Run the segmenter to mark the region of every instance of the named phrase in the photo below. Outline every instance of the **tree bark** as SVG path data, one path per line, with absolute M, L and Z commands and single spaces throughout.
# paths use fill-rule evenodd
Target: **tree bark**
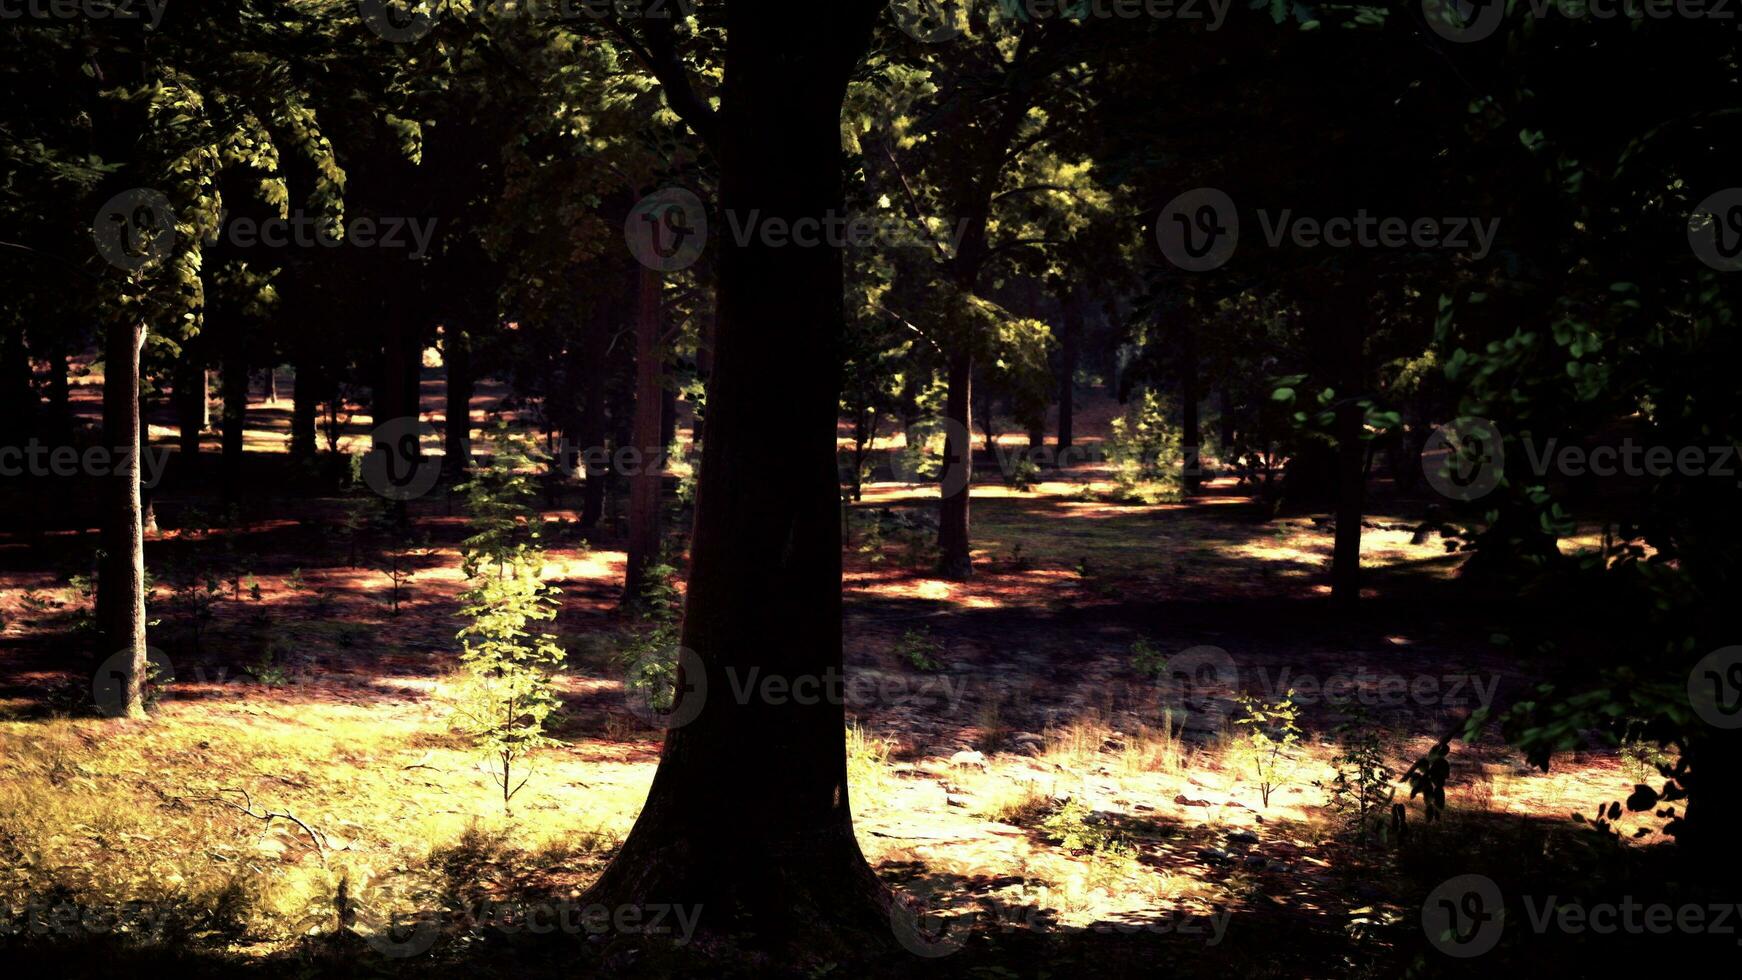
M 242 357 L 240 338 L 232 338 L 223 356 L 223 372 L 217 384 L 223 389 L 223 419 L 221 423 L 221 460 L 219 466 L 225 503 L 237 503 L 242 497 L 242 441 L 246 436 L 247 410 L 247 362 Z M 240 324 L 232 324 L 233 331 L 240 331 Z
M 122 681 L 113 704 L 98 704 L 105 712 L 135 719 L 144 716 L 143 685 L 147 675 L 143 526 L 139 384 L 140 357 L 145 337 L 143 323 L 117 320 L 109 327 L 106 341 L 103 400 L 105 437 L 114 454 L 114 473 L 108 482 L 106 516 L 104 523 L 105 558 L 99 574 L 97 607 L 101 634 L 109 651 L 101 669 Z
M 583 488 L 580 524 L 585 529 L 595 529 L 603 512 L 606 482 L 609 478 L 609 468 L 603 461 L 607 430 L 606 394 L 611 372 L 607 359 L 607 343 L 617 309 L 609 291 L 601 291 L 590 313 L 580 344 L 578 361 L 585 372 L 585 388 L 581 403 L 574 449 L 579 455 L 579 465 L 584 471 L 585 480 Z
M 662 275 L 645 267 L 640 274 L 636 329 L 636 384 L 632 444 L 640 456 L 640 464 L 629 476 L 628 522 L 629 526 L 623 606 L 635 607 L 642 597 L 648 567 L 657 562 L 660 547 L 659 510 L 663 466 L 659 457 L 661 443 L 663 398 L 662 389 L 663 366 L 658 353 Z
M 752 932 L 771 945 L 819 959 L 849 957 L 891 942 L 886 894 L 861 854 L 852 830 L 844 747 L 844 707 L 839 697 L 735 697 L 735 688 L 773 677 L 789 682 L 837 677 L 842 669 L 840 504 L 835 447 L 843 308 L 843 262 L 839 248 L 778 248 L 720 238 L 717 347 L 703 442 L 704 454 L 685 612 L 678 712 L 696 711 L 693 721 L 670 730 L 647 802 L 620 853 L 588 895 L 589 902 L 699 902 L 704 933 Z M 840 115 L 848 74 L 867 45 L 876 2 L 838 3 L 822 21 L 795 0 L 727 5 L 727 53 L 718 141 L 721 212 L 786 219 L 820 218 L 843 207 Z M 782 419 L 780 438 L 770 438 L 769 420 Z
M 30 361 L 22 329 L 0 335 L 0 445 L 23 446 L 36 434 L 40 403 L 34 387 Z
M 318 369 L 310 358 L 296 364 L 292 396 L 293 400 L 290 447 L 291 456 L 297 459 L 314 459 L 317 449 L 317 428 L 322 386 Z
M 450 480 L 458 478 L 470 468 L 471 403 L 475 388 L 470 334 L 461 329 L 450 327 L 445 333 L 442 353 L 446 378 L 446 398 L 444 444 L 444 467 Z
M 946 396 L 946 418 L 952 423 L 946 442 L 942 482 L 945 492 L 941 501 L 939 536 L 939 574 L 948 579 L 965 580 L 971 577 L 972 565 L 970 547 L 970 495 L 973 473 L 973 450 L 971 433 L 972 361 L 969 355 L 962 353 L 950 357 Z
M 221 441 L 221 482 L 223 499 L 228 504 L 235 504 L 240 501 L 241 491 L 246 415 L 250 383 L 249 370 L 240 350 L 240 338 L 229 340 L 229 346 L 225 353 L 220 382 L 222 391 Z M 234 323 L 230 329 L 240 331 L 240 325 Z
M 1061 301 L 1063 326 L 1060 348 L 1060 375 L 1059 380 L 1057 448 L 1061 454 L 1072 446 L 1074 438 L 1074 407 L 1075 377 L 1079 356 L 1079 349 L 1084 327 L 1084 292 L 1080 284 L 1071 286 Z
M 1183 486 L 1186 494 L 1195 495 L 1200 492 L 1202 483 L 1200 403 L 1201 399 L 1196 324 L 1188 319 L 1182 326 L 1181 351 L 1181 406 L 1182 422 Z

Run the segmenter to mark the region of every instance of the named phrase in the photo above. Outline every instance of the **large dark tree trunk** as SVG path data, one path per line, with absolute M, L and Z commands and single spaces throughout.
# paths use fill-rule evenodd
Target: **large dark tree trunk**
M 311 357 L 296 364 L 293 386 L 293 402 L 290 439 L 290 452 L 294 459 L 313 459 L 317 451 L 317 431 L 320 401 L 322 397 L 322 381 Z
M 946 399 L 946 417 L 951 423 L 947 437 L 942 475 L 943 496 L 941 502 L 939 537 L 939 574 L 948 579 L 965 580 L 971 576 L 970 531 L 970 495 L 973 471 L 973 452 L 971 428 L 972 360 L 966 353 L 951 356 L 948 368 Z
M 97 611 L 99 627 L 106 647 L 100 669 L 117 682 L 111 697 L 100 699 L 99 708 L 108 714 L 143 718 L 143 685 L 147 673 L 144 589 L 143 504 L 141 492 L 139 370 L 145 330 L 137 321 L 117 321 L 109 326 L 105 352 L 103 405 L 105 441 L 114 455 L 114 474 L 108 481 L 103 532 L 105 558 L 99 573 Z
M 628 522 L 629 527 L 623 600 L 625 606 L 637 605 L 646 586 L 646 569 L 658 560 L 660 541 L 659 518 L 660 493 L 663 468 L 658 457 L 662 440 L 662 390 L 663 365 L 658 353 L 662 275 L 651 269 L 641 270 L 636 325 L 636 382 L 632 445 L 639 454 L 639 464 L 629 476 Z
M 719 263 L 719 323 L 684 625 L 678 720 L 695 710 L 694 720 L 670 730 L 647 802 L 623 848 L 587 897 L 590 901 L 700 903 L 703 932 L 755 932 L 771 944 L 832 961 L 890 943 L 885 891 L 860 852 L 851 825 L 844 746 L 844 708 L 837 697 L 736 696 L 736 689 L 774 677 L 788 682 L 837 676 L 842 669 L 841 525 L 835 454 L 843 283 L 842 255 L 833 248 L 779 248 L 722 237 Z M 839 2 L 819 21 L 808 3 L 734 0 L 727 8 L 727 52 L 718 143 L 721 212 L 786 219 L 819 218 L 843 207 L 840 110 L 849 71 L 867 44 L 875 2 Z M 782 419 L 780 438 L 769 438 L 771 419 Z
M 40 402 L 34 387 L 30 361 L 22 329 L 0 334 L 0 445 L 23 446 L 33 437 L 38 435 L 37 426 Z
M 64 443 L 71 440 L 73 421 L 70 405 L 69 360 L 70 343 L 64 334 L 57 331 L 51 342 L 51 350 L 49 356 L 49 373 L 46 392 L 47 398 L 46 432 L 55 442 Z

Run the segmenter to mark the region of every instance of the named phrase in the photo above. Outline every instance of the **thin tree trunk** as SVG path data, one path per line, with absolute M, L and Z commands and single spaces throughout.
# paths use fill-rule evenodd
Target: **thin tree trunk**
M 1181 391 L 1183 474 L 1184 491 L 1189 495 L 1196 495 L 1202 487 L 1200 404 L 1201 399 L 1196 324 L 1188 320 L 1183 325 L 1181 348 Z
M 51 438 L 58 442 L 64 443 L 70 440 L 72 432 L 72 415 L 70 407 L 70 395 L 68 342 L 64 336 L 57 335 L 53 341 L 53 349 L 49 358 L 49 375 L 47 389 L 47 430 Z
M 607 358 L 607 342 L 617 308 L 609 299 L 610 292 L 602 292 L 590 314 L 579 347 L 579 359 L 586 372 L 585 388 L 581 404 L 575 450 L 585 474 L 580 521 L 582 528 L 595 529 L 603 512 L 606 485 L 610 471 L 603 458 L 607 434 L 606 393 L 611 373 Z
M 223 498 L 227 504 L 235 504 L 240 501 L 246 418 L 250 381 L 248 367 L 240 352 L 240 338 L 230 340 L 229 349 L 225 351 L 221 380 L 222 402 L 221 437 L 221 482 Z M 232 330 L 239 330 L 239 325 L 232 325 Z
M 446 398 L 444 444 L 444 465 L 450 479 L 458 479 L 470 466 L 471 403 L 475 388 L 472 360 L 472 343 L 469 334 L 463 330 L 450 327 L 445 333 L 442 353 L 446 379 Z
M 972 566 L 970 548 L 970 495 L 973 472 L 973 450 L 971 432 L 972 360 L 964 353 L 952 356 L 949 363 L 946 398 L 946 417 L 952 423 L 946 441 L 942 481 L 944 492 L 941 501 L 939 536 L 939 574 L 948 579 L 965 580 L 971 577 Z
M 660 311 L 662 274 L 645 268 L 640 271 L 636 333 L 636 386 L 632 444 L 640 455 L 640 464 L 629 477 L 627 562 L 623 598 L 625 606 L 637 605 L 646 586 L 646 569 L 658 560 L 660 539 L 659 522 L 660 491 L 663 467 L 658 461 L 662 432 L 662 385 L 663 367 L 657 349 L 661 323 Z
M 1062 300 L 1063 320 L 1060 353 L 1057 448 L 1061 455 L 1072 446 L 1074 439 L 1074 404 L 1075 380 L 1081 339 L 1084 327 L 1084 291 L 1080 285 L 1073 285 Z
M 99 575 L 97 607 L 101 632 L 108 648 L 102 668 L 118 683 L 112 702 L 97 705 L 106 713 L 133 718 L 144 717 L 143 686 L 147 672 L 144 590 L 144 559 L 139 384 L 140 356 L 146 334 L 142 323 L 118 320 L 108 328 L 104 373 L 104 426 L 106 439 L 114 454 L 114 471 L 107 490 L 108 502 L 104 524 L 105 560 Z

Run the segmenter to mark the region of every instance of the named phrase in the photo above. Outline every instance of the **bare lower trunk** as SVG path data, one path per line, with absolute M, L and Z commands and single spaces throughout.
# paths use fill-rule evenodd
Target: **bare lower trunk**
M 318 404 L 321 398 L 321 385 L 318 375 L 318 370 L 311 361 L 305 361 L 296 365 L 292 396 L 293 400 L 290 447 L 291 456 L 298 459 L 311 459 L 316 455 L 317 435 Z
M 964 580 L 971 576 L 972 566 L 970 550 L 970 496 L 973 466 L 971 431 L 972 361 L 967 354 L 959 354 L 950 359 L 946 400 L 946 417 L 952 424 L 946 442 L 939 533 L 939 573 L 947 579 Z
M 233 350 L 225 354 L 221 380 L 222 397 L 221 452 L 221 483 L 225 503 L 234 504 L 240 500 L 241 491 L 246 415 L 250 381 L 248 368 L 238 351 Z M 239 346 L 240 340 L 231 343 Z
M 1074 435 L 1074 402 L 1075 380 L 1081 338 L 1084 326 L 1084 293 L 1080 285 L 1071 287 L 1062 304 L 1063 328 L 1060 349 L 1057 448 L 1061 454 L 1072 446 Z
M 107 714 L 136 718 L 144 716 L 143 687 L 147 672 L 144 591 L 143 507 L 140 480 L 139 364 L 145 333 L 142 323 L 118 321 L 108 329 L 104 371 L 104 435 L 114 454 L 114 474 L 109 481 L 104 522 L 105 558 L 99 577 L 98 615 L 104 643 L 102 670 L 100 689 L 112 692 L 100 697 L 98 707 Z
M 470 466 L 471 403 L 475 387 L 472 363 L 471 337 L 462 330 L 454 329 L 444 338 L 443 357 L 446 380 L 446 394 L 444 448 L 444 466 L 449 478 L 459 478 Z
M 663 367 L 657 351 L 661 323 L 660 312 L 662 275 L 650 268 L 640 272 L 636 336 L 636 389 L 632 441 L 641 461 L 629 477 L 627 558 L 623 601 L 626 606 L 635 605 L 642 597 L 648 567 L 657 562 L 660 541 L 659 520 L 660 487 L 663 468 L 658 457 L 661 445 L 663 396 L 661 382 Z

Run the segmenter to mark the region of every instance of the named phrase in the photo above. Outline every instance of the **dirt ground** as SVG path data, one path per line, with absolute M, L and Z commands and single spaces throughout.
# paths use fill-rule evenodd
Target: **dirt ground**
M 935 487 L 875 482 L 850 510 L 845 581 L 851 795 L 859 842 L 872 866 L 907 897 L 919 929 L 891 921 L 918 968 L 980 976 L 1039 975 L 1167 956 L 1171 973 L 1287 976 L 1380 973 L 1445 966 L 1420 927 L 1422 893 L 1461 870 L 1529 869 L 1590 848 L 1591 831 L 1569 819 L 1623 798 L 1644 775 L 1637 759 L 1596 743 L 1534 771 L 1493 735 L 1456 747 L 1445 815 L 1431 825 L 1408 795 L 1403 839 L 1365 840 L 1327 803 L 1351 731 L 1372 732 L 1394 777 L 1478 708 L 1529 696 L 1534 671 L 1491 643 L 1479 603 L 1459 590 L 1457 559 L 1436 535 L 1412 544 L 1419 509 L 1403 500 L 1370 515 L 1363 541 L 1365 588 L 1358 614 L 1333 615 L 1326 587 L 1333 527 L 1311 514 L 1267 520 L 1232 479 L 1215 479 L 1193 502 L 1142 507 L 1107 501 L 1104 467 L 1049 473 L 1028 492 L 989 482 L 974 489 L 975 578 L 951 583 L 930 574 Z M 378 545 L 347 529 L 344 496 L 304 500 L 271 488 L 230 516 L 172 482 L 154 499 L 152 639 L 175 673 L 146 723 L 91 718 L 79 710 L 94 653 L 80 647 L 94 534 L 79 526 L 0 538 L 0 888 L 14 906 L 52 894 L 85 905 L 141 900 L 177 909 L 179 936 L 250 963 L 456 895 L 467 901 L 578 897 L 629 830 L 657 764 L 660 733 L 639 721 L 622 683 L 626 624 L 615 610 L 625 561 L 611 520 L 596 533 L 576 530 L 573 493 L 549 510 L 547 581 L 563 590 L 564 714 L 511 810 L 445 721 L 465 517 L 439 493 L 409 509 L 426 543 L 400 556 L 413 573 L 397 598 Z M 1239 725 L 1241 693 L 1274 702 L 1293 690 L 1303 734 L 1262 781 Z M 253 411 L 249 444 L 273 467 L 288 401 Z M 1627 814 L 1618 822 L 1629 852 L 1648 855 L 1663 841 L 1653 820 Z M 444 933 L 443 951 L 502 940 L 460 923 Z M 1182 692 L 1166 664 L 1212 664 L 1204 685 Z M 425 391 L 439 424 L 438 390 Z

